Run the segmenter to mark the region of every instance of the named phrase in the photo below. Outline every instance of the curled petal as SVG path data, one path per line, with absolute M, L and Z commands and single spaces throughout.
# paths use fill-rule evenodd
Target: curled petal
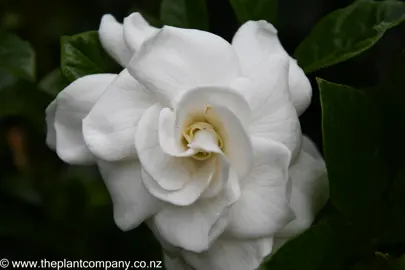
M 123 28 L 124 34 L 124 39 L 126 44 L 133 54 L 138 51 L 143 43 L 154 35 L 160 30 L 150 25 L 143 17 L 140 13 L 135 12 L 130 15 L 124 19 L 124 24 Z
M 146 189 L 143 184 L 141 176 L 141 167 L 138 160 L 130 160 L 132 161 L 116 162 L 112 162 L 98 161 L 99 168 L 113 202 L 114 212 L 114 218 L 115 222 L 119 228 L 125 231 L 135 228 L 162 208 L 163 203 L 150 194 Z
M 172 126 L 176 129 L 174 132 L 174 140 L 179 141 L 182 135 L 182 131 L 186 129 L 192 122 L 205 121 L 213 125 L 221 138 L 224 145 L 223 150 L 232 167 L 236 170 L 241 180 L 251 171 L 253 159 L 253 152 L 251 142 L 245 128 L 249 125 L 251 117 L 249 105 L 242 95 L 229 88 L 221 87 L 200 87 L 188 91 L 178 99 L 175 106 L 176 112 L 176 124 Z
M 189 90 L 178 98 L 175 104 L 175 109 L 177 113 L 177 123 L 183 125 L 190 116 L 199 115 L 205 115 L 212 106 L 220 106 L 224 107 L 235 115 L 237 119 L 241 122 L 244 127 L 249 127 L 251 120 L 251 111 L 248 103 L 244 96 L 235 90 L 228 87 L 215 86 L 213 87 L 199 87 Z
M 290 167 L 289 172 L 292 182 L 292 190 L 290 202 L 292 208 L 297 218 L 277 233 L 276 244 L 278 248 L 287 240 L 301 233 L 305 230 L 310 227 L 317 214 L 325 204 L 329 196 L 329 187 L 326 168 L 325 164 L 314 144 L 306 137 L 303 138 L 303 148 L 296 162 Z
M 264 61 L 253 77 L 235 80 L 232 84 L 232 87 L 239 90 L 242 95 L 244 95 L 250 106 L 252 111 L 252 117 L 249 132 L 251 136 L 272 140 L 283 144 L 292 152 L 292 161 L 294 161 L 299 153 L 301 146 L 301 130 L 299 120 L 296 112 L 288 97 L 288 79 L 289 61 L 287 56 L 277 55 L 272 58 L 272 61 Z
M 108 86 L 116 77 L 116 75 L 110 74 L 96 74 L 83 77 L 75 81 L 68 86 L 59 94 L 54 102 L 50 104 L 47 110 L 47 123 L 49 135 L 47 139 L 51 147 L 55 146 L 57 152 L 60 158 L 66 162 L 72 164 L 93 164 L 95 160 L 93 155 L 89 150 L 84 141 L 82 129 L 82 121 L 87 115 L 96 102 Z
M 151 107 L 154 103 L 154 97 L 147 92 L 142 85 L 137 82 L 125 69 L 118 76 L 110 85 L 93 108 L 83 122 L 83 128 L 84 138 L 91 151 L 99 158 L 108 161 L 116 161 L 136 157 L 135 140 L 135 136 L 139 120 L 147 108 Z
M 231 219 L 226 232 L 233 237 L 243 239 L 248 239 L 262 237 L 269 237 L 285 226 L 289 222 L 295 217 L 289 205 L 289 186 L 288 169 L 291 155 L 290 152 L 284 145 L 270 141 L 256 138 L 253 143 L 255 153 L 253 170 L 250 174 L 243 182 L 241 198 L 232 206 Z
M 123 67 L 127 66 L 131 58 L 132 54 L 125 43 L 124 38 L 124 29 L 122 24 L 116 21 L 116 19 L 111 15 L 107 14 L 102 17 L 99 29 L 99 37 L 101 44 L 108 54 Z
M 251 240 L 242 241 L 233 239 L 226 239 L 219 238 L 210 248 L 208 251 L 201 253 L 193 253 L 186 251 L 182 251 L 186 262 L 190 264 L 194 269 L 203 270 L 221 270 L 225 269 L 240 270 L 254 270 L 258 269 L 264 258 L 271 253 L 273 243 L 272 238 L 262 238 Z
M 237 177 L 234 173 L 228 174 L 227 173 L 222 176 L 230 178 L 220 179 L 214 179 L 214 181 L 222 181 L 226 182 L 226 187 L 218 196 L 205 200 L 199 200 L 190 206 L 184 207 L 172 205 L 168 205 L 163 209 L 154 217 L 154 221 L 161 236 L 170 244 L 193 252 L 201 252 L 207 250 L 211 244 L 224 230 L 228 222 L 229 210 L 229 206 L 239 198 L 240 194 L 239 186 Z
M 255 74 L 258 67 L 263 65 L 264 62 L 271 62 L 276 55 L 285 56 L 289 58 L 289 64 L 290 64 L 288 76 L 289 84 L 289 90 L 292 102 L 294 105 L 298 115 L 300 115 L 306 110 L 310 103 L 312 95 L 312 88 L 310 83 L 303 70 L 298 65 L 296 60 L 288 56 L 288 54 L 282 46 L 277 35 L 277 30 L 269 23 L 265 21 L 250 21 L 242 25 L 235 35 L 232 44 L 239 58 L 244 76 L 250 77 Z
M 201 163 L 191 158 L 182 158 L 174 157 L 164 153 L 159 144 L 159 119 L 162 108 L 158 103 L 146 111 L 140 120 L 135 140 L 139 158 L 145 172 L 143 178 L 145 185 L 151 193 L 161 199 L 177 205 L 188 205 L 194 202 L 208 186 L 215 172 L 215 164 L 212 158 Z
M 231 45 L 219 36 L 203 31 L 165 26 L 154 36 L 145 43 L 131 61 L 128 67 L 130 73 L 139 81 L 158 96 L 162 103 L 170 107 L 177 95 L 187 90 L 200 86 L 220 85 L 225 86 L 229 85 L 230 81 L 239 75 L 239 65 L 238 60 Z

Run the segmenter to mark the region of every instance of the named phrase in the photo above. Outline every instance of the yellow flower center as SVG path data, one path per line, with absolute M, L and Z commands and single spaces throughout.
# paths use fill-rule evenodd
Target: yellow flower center
M 192 124 L 184 131 L 183 132 L 184 144 L 187 148 L 191 144 L 195 137 L 198 132 L 202 130 L 206 130 L 212 132 L 215 136 L 217 140 L 218 147 L 221 149 L 223 148 L 223 143 L 221 138 L 212 125 L 206 122 L 196 122 Z M 211 155 L 213 153 L 204 151 L 199 151 L 192 157 L 198 160 L 204 160 L 208 159 Z

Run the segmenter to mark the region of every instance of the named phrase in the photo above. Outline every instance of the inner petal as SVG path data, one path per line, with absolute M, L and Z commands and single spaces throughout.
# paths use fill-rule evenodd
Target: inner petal
M 218 153 L 222 152 L 222 139 L 211 124 L 206 122 L 195 122 L 183 131 L 183 143 L 186 148 L 193 149 L 197 153 L 192 157 L 198 160 L 203 160 L 207 159 L 214 153 Z

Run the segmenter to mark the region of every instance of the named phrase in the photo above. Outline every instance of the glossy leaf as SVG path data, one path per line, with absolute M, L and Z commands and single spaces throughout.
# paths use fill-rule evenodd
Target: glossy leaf
M 101 73 L 116 73 L 120 71 L 119 65 L 105 52 L 100 43 L 97 31 L 92 31 L 70 36 L 63 36 L 61 39 L 61 70 L 63 74 L 70 82 L 86 75 Z
M 208 30 L 209 24 L 208 12 L 206 5 L 205 0 L 163 0 L 161 4 L 160 14 L 163 24 L 177 27 L 186 28 L 191 28 L 195 29 Z
M 324 151 L 330 184 L 330 198 L 333 204 L 347 217 L 351 220 L 365 222 L 369 225 L 364 229 L 374 230 L 380 217 L 383 197 L 383 192 L 387 187 L 385 161 L 382 153 L 381 128 L 381 113 L 370 97 L 363 92 L 347 86 L 331 83 L 318 78 L 318 84 L 320 91 L 323 116 L 322 123 L 323 127 Z
M 307 38 L 299 45 L 294 55 L 303 69 L 308 73 L 345 61 L 357 55 L 371 47 L 383 36 L 386 31 L 402 22 L 405 18 L 405 2 L 399 1 L 385 1 L 379 2 L 368 0 L 357 1 L 348 7 L 333 12 L 324 17 L 314 28 Z
M 241 24 L 247 21 L 252 20 L 265 20 L 274 24 L 276 21 L 278 10 L 278 0 L 229 0 L 239 21 Z
M 55 69 L 44 77 L 39 83 L 39 88 L 49 94 L 53 96 L 55 96 L 66 87 L 69 83 L 63 76 L 61 70 L 59 69 Z
M 16 35 L 0 32 L 0 72 L 4 71 L 21 78 L 33 81 L 35 80 L 35 53 L 31 45 L 27 42 L 22 40 L 18 37 Z

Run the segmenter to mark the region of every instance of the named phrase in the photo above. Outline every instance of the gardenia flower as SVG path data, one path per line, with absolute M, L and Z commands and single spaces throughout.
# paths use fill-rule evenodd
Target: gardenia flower
M 313 144 L 302 135 L 298 116 L 308 107 L 311 97 L 311 85 L 296 61 L 289 57 L 279 42 L 276 29 L 265 21 L 247 22 L 238 30 L 231 44 L 220 37 L 203 31 L 166 26 L 161 29 L 150 27 L 140 14 L 134 12 L 120 24 L 110 14 L 103 17 L 99 32 L 103 48 L 125 68 L 120 74 L 99 74 L 86 76 L 75 81 L 62 91 L 47 109 L 48 144 L 56 150 L 61 159 L 72 164 L 97 164 L 113 200 L 115 223 L 123 230 L 131 230 L 146 221 L 162 245 L 167 269 L 229 270 L 252 270 L 257 268 L 265 257 L 270 254 L 274 245 L 278 246 L 309 227 L 318 211 L 329 196 L 324 162 Z

